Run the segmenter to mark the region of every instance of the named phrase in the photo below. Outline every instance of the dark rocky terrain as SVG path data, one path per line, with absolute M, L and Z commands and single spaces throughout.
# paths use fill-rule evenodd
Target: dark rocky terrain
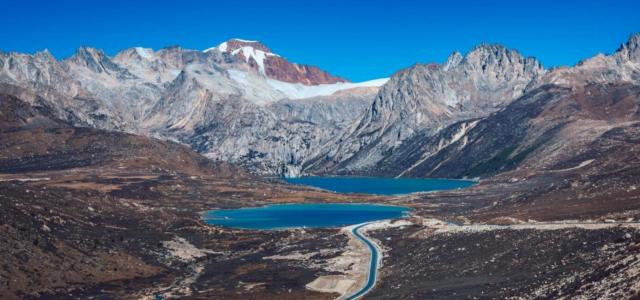
M 410 229 L 378 231 L 375 236 L 386 246 L 390 248 L 380 283 L 367 299 L 537 299 L 554 299 L 562 297 L 584 299 L 627 299 L 639 297 L 638 284 L 640 276 L 637 269 L 640 262 L 640 238 L 637 228 L 529 230 L 499 229 L 452 233 L 448 232 L 440 233 L 419 232 L 422 228 Z
M 410 141 L 407 148 L 391 155 L 379 164 L 379 169 L 399 173 L 410 167 L 403 176 L 462 178 L 486 177 L 515 169 L 534 171 L 566 169 L 587 161 L 602 165 L 615 162 L 610 161 L 612 152 L 625 150 L 629 160 L 634 160 L 638 157 L 634 154 L 637 141 L 636 126 L 640 116 L 640 86 L 618 82 L 617 84 L 591 84 L 573 89 L 552 85 L 547 85 L 531 91 L 502 110 L 482 120 L 470 120 L 455 124 L 431 138 L 420 135 Z M 423 157 L 425 152 L 432 155 Z M 412 165 L 406 164 L 418 161 Z
M 0 138 L 3 142 L 0 151 L 0 245 L 3 254 L 0 269 L 0 298 L 79 298 L 124 299 L 161 294 L 199 298 L 275 298 L 279 299 L 330 298 L 330 295 L 308 291 L 303 287 L 316 276 L 327 272 L 318 267 L 303 267 L 263 258 L 271 255 L 328 249 L 327 255 L 313 258 L 319 266 L 329 257 L 339 255 L 347 239 L 335 230 L 319 230 L 303 234 L 298 231 L 265 232 L 227 230 L 209 227 L 199 217 L 202 211 L 215 208 L 249 206 L 280 202 L 325 201 L 376 201 L 375 197 L 348 197 L 262 180 L 225 163 L 212 162 L 182 145 L 121 133 L 72 126 L 52 116 L 46 107 L 31 105 L 12 96 L 1 95 Z

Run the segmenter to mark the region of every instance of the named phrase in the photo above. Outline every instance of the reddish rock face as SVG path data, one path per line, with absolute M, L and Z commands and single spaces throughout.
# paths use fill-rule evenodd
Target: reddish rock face
M 223 52 L 230 53 L 242 59 L 248 63 L 250 67 L 264 74 L 268 77 L 276 80 L 293 83 L 300 83 L 306 85 L 328 84 L 348 81 L 344 79 L 330 74 L 314 66 L 292 63 L 276 54 L 272 53 L 270 49 L 261 42 L 232 39 L 220 45 L 218 49 Z
M 274 79 L 287 82 L 300 83 L 307 85 L 313 85 L 334 83 L 341 82 L 347 82 L 347 80 L 332 75 L 314 66 L 291 63 L 278 56 L 276 57 L 268 57 L 265 61 L 265 68 L 267 76 Z
M 271 49 L 270 49 L 265 45 L 257 41 L 249 41 L 236 39 L 233 39 L 226 41 L 226 51 L 223 52 L 231 52 L 237 49 L 244 47 L 251 47 L 257 50 L 260 50 L 266 53 L 271 53 Z

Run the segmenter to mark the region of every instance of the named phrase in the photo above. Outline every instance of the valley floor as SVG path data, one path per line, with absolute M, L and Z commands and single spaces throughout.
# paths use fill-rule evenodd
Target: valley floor
M 97 297 L 109 299 L 148 297 L 159 295 L 200 298 L 266 298 L 291 299 L 308 298 L 331 299 L 333 295 L 307 290 L 305 285 L 321 275 L 336 273 L 324 270 L 328 260 L 341 254 L 347 245 L 347 237 L 337 230 L 287 231 L 264 232 L 221 229 L 205 225 L 200 218 L 200 212 L 208 209 L 285 202 L 348 201 L 342 196 L 257 180 L 206 175 L 192 175 L 131 171 L 106 168 L 78 168 L 73 170 L 0 175 L 0 195 L 2 264 L 0 268 L 0 298 L 73 298 Z M 302 254 L 319 249 L 318 253 L 300 262 L 293 263 L 270 257 Z M 377 198 L 356 197 L 348 200 L 373 201 Z
M 453 299 L 471 297 L 494 298 L 552 298 L 562 295 L 573 295 L 585 298 L 631 298 L 637 296 L 640 279 L 640 236 L 635 216 L 626 214 L 624 219 L 588 218 L 535 221 L 509 214 L 483 221 L 478 215 L 489 210 L 480 200 L 482 194 L 495 188 L 496 182 L 483 183 L 473 189 L 391 198 L 333 194 L 280 183 L 227 175 L 194 175 L 157 171 L 86 167 L 60 171 L 44 171 L 0 174 L 0 201 L 2 216 L 2 263 L 0 281 L 2 298 L 79 298 L 94 297 L 117 299 L 162 296 L 197 299 L 332 299 L 356 290 L 366 279 L 369 254 L 362 244 L 340 230 L 291 230 L 268 232 L 223 229 L 205 225 L 198 216 L 206 209 L 287 202 L 353 201 L 413 205 L 414 215 L 407 219 L 367 228 L 367 235 L 372 236 L 382 248 L 384 257 L 376 286 L 364 297 L 368 299 L 408 298 Z M 449 205 L 434 202 L 435 196 Z

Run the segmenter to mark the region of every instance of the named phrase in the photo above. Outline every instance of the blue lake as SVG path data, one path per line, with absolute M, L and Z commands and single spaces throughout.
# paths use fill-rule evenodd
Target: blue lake
M 299 178 L 285 178 L 286 181 L 293 184 L 298 184 L 311 186 L 340 193 L 360 193 L 384 195 L 396 195 L 439 190 L 445 190 L 469 187 L 477 183 L 475 181 L 467 180 L 441 179 L 413 178 L 400 178 L 362 177 L 303 177 Z
M 400 218 L 406 216 L 410 210 L 406 207 L 369 204 L 352 204 L 341 203 L 337 204 L 280 204 L 249 208 L 214 210 L 206 212 L 203 216 L 204 221 L 208 224 L 235 228 L 269 230 L 289 228 L 318 228 L 339 227 L 378 220 Z

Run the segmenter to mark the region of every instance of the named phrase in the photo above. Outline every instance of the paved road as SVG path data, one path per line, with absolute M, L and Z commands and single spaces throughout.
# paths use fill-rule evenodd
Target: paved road
M 364 223 L 354 227 L 351 231 L 353 235 L 360 239 L 363 243 L 367 245 L 371 254 L 371 258 L 369 268 L 368 276 L 366 284 L 359 290 L 344 299 L 349 300 L 357 299 L 363 296 L 371 290 L 375 285 L 377 278 L 377 271 L 380 254 L 377 248 L 371 240 L 367 237 L 359 232 L 359 230 L 370 223 Z

